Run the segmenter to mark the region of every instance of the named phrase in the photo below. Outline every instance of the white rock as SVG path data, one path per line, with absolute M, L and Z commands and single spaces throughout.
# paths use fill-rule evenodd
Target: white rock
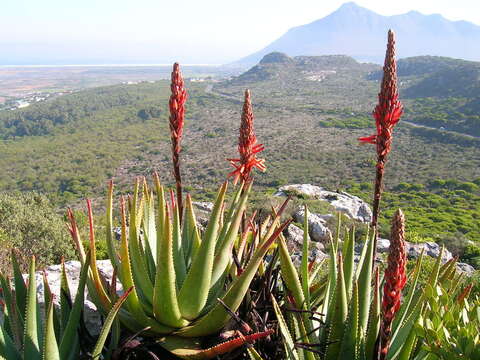
M 332 234 L 330 230 L 326 225 L 326 220 L 320 216 L 313 213 L 309 213 L 308 220 L 309 230 L 309 234 L 312 241 L 324 242 L 328 242 Z M 303 209 L 298 209 L 293 215 L 294 220 L 299 223 L 303 223 L 304 219 L 305 213 Z
M 389 249 L 390 245 L 390 240 L 386 239 L 379 238 L 377 241 L 377 253 L 387 253 Z M 357 253 L 361 253 L 362 250 L 364 245 L 364 242 L 360 242 L 362 243 L 356 243 L 355 246 L 355 250 Z
M 86 326 L 92 335 L 98 335 L 102 325 L 102 320 L 100 314 L 94 304 L 88 296 L 87 288 L 85 288 L 84 317 Z M 54 302 L 58 305 L 60 297 L 61 275 L 61 265 L 52 265 L 45 268 L 45 271 L 50 288 L 54 296 Z M 77 291 L 79 281 L 80 269 L 80 261 L 66 261 L 65 266 L 70 292 L 72 297 L 72 301 L 74 301 Z M 113 269 L 109 260 L 98 260 L 97 264 L 99 271 L 110 284 L 113 274 Z M 43 307 L 44 301 L 44 288 L 42 271 L 36 272 L 37 294 L 38 303 Z M 121 283 L 117 280 L 117 292 L 121 293 L 123 289 Z M 28 279 L 28 274 L 23 276 Z
M 472 266 L 466 263 L 457 263 L 456 266 L 458 271 L 465 273 L 467 276 L 471 276 L 475 272 L 475 268 Z
M 372 221 L 372 213 L 370 207 L 364 201 L 357 197 L 341 191 L 337 192 L 328 191 L 321 187 L 309 184 L 293 184 L 280 187 L 278 191 L 273 195 L 278 196 L 286 196 L 292 193 L 305 196 L 322 201 L 326 201 L 338 211 L 342 212 L 349 217 L 355 220 L 367 223 Z
M 289 224 L 289 226 L 285 229 L 284 229 L 283 233 L 286 239 L 287 245 L 290 248 L 299 249 L 303 243 L 303 241 L 304 231 L 300 228 L 297 226 L 293 224 Z
M 434 242 L 412 243 L 406 242 L 407 250 L 407 256 L 414 258 L 418 258 L 423 248 L 424 254 L 437 259 L 440 254 L 441 246 Z M 453 257 L 452 253 L 445 248 L 442 257 L 442 263 L 445 263 Z
M 211 202 L 192 202 L 193 205 L 198 209 L 202 211 L 209 212 L 210 212 L 213 210 L 214 204 Z

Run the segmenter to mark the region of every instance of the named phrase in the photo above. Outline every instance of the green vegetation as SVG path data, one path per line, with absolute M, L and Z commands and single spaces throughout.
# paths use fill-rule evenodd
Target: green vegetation
M 29 268 L 28 285 L 24 282 L 16 257 L 12 255 L 14 290 L 11 281 L 0 274 L 0 282 L 2 289 L 2 302 L 4 306 L 0 328 L 0 355 L 3 359 L 16 360 L 70 360 L 83 358 L 91 354 L 94 359 L 103 358 L 104 346 L 116 315 L 131 291 L 126 291 L 111 308 L 96 343 L 86 345 L 90 336 L 86 330 L 83 321 L 83 313 L 85 290 L 89 267 L 88 261 L 81 269 L 79 283 L 74 301 L 71 296 L 64 264 L 62 264 L 62 273 L 60 303 L 60 309 L 54 307 L 54 298 L 45 275 L 43 281 L 44 297 L 43 301 L 44 311 L 41 312 L 37 296 L 37 282 L 35 272 L 35 257 L 32 257 Z M 106 355 L 110 357 L 112 350 L 118 346 L 119 334 L 111 338 L 110 349 Z
M 378 92 L 378 82 L 370 76 L 380 67 L 370 64 L 359 64 L 349 58 L 342 57 L 314 58 L 304 57 L 294 61 L 266 63 L 246 75 L 225 82 L 186 83 L 189 94 L 186 117 L 187 124 L 183 144 L 185 189 L 199 200 L 213 200 L 215 193 L 212 183 L 223 181 L 229 169 L 226 159 L 235 155 L 240 103 L 245 86 L 251 89 L 259 143 L 264 143 L 267 173 L 256 175 L 256 188 L 267 197 L 280 185 L 308 182 L 331 189 L 345 189 L 370 202 L 371 198 L 366 180 L 370 179 L 375 162 L 375 153 L 371 147 L 359 145 L 357 138 L 374 132 L 374 121 L 370 116 Z M 168 110 L 169 85 L 167 81 L 111 86 L 80 91 L 20 110 L 0 112 L 0 137 L 4 139 L 0 144 L 0 191 L 37 191 L 48 196 L 59 212 L 63 213 L 67 205 L 77 208 L 86 196 L 92 198 L 97 211 L 102 212 L 104 204 L 94 200 L 102 195 L 104 185 L 109 178 L 114 178 L 118 195 L 127 193 L 133 177 L 158 171 L 162 181 L 167 186 L 172 184 L 169 155 Z M 480 176 L 480 141 L 452 132 L 406 126 L 401 120 L 394 138 L 395 150 L 389 158 L 383 224 L 396 207 L 402 206 L 407 214 L 409 233 L 439 241 L 446 237 L 463 237 L 478 242 L 478 192 L 431 188 L 432 179 L 455 179 L 462 183 L 471 182 Z M 435 127 L 475 134 L 479 108 L 471 97 L 435 97 L 406 99 L 404 119 Z M 401 89 L 401 95 L 415 83 L 412 76 L 431 76 L 427 66 L 423 66 L 422 74 L 399 73 L 406 80 Z M 264 71 L 274 74 L 266 79 L 258 79 L 249 75 Z M 424 188 L 396 188 L 402 184 L 422 184 Z M 437 71 L 456 62 L 443 59 Z M 436 69 L 435 60 L 421 58 L 414 61 L 431 62 Z M 100 242 L 101 258 L 105 255 L 104 240 Z M 473 250 L 469 258 L 478 257 Z
M 480 177 L 471 182 L 462 182 L 454 179 L 446 180 L 433 180 L 425 184 L 418 184 L 400 183 L 391 190 L 383 193 L 382 198 L 382 209 L 380 223 L 381 236 L 389 237 L 389 221 L 396 209 L 401 208 L 407 219 L 407 240 L 415 242 L 420 241 L 435 241 L 443 244 L 456 255 L 460 256 L 461 260 L 477 265 L 480 249 L 477 242 L 480 237 Z M 371 183 L 359 183 L 347 187 L 347 191 L 360 197 L 366 201 L 370 201 L 372 187 Z
M 0 193 L 0 254 L 1 258 L 0 265 L 0 271 L 6 273 L 8 268 L 7 264 L 9 251 L 14 248 L 19 250 L 18 259 L 24 272 L 27 268 L 28 261 L 32 255 L 36 256 L 40 266 L 59 263 L 62 257 L 69 259 L 74 257 L 74 249 L 67 236 L 64 223 L 46 196 L 33 192 Z
M 480 107 L 476 106 L 467 98 L 456 98 L 452 97 L 444 98 L 438 98 L 426 97 L 413 100 L 409 102 L 405 112 L 405 119 L 412 122 L 433 127 L 480 137 Z

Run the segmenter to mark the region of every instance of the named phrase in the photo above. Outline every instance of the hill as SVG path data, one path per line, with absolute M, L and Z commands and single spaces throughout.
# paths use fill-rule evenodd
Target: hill
M 308 24 L 292 28 L 279 38 L 259 51 L 239 60 L 238 63 L 248 65 L 256 64 L 264 55 L 276 51 L 285 53 L 290 56 L 344 54 L 351 56 L 358 60 L 381 63 L 383 61 L 385 40 L 387 30 L 391 28 L 397 33 L 397 53 L 399 57 L 409 57 L 423 55 L 431 55 L 444 56 L 474 60 L 480 60 L 480 51 L 477 45 L 480 40 L 480 26 L 464 21 L 450 21 L 437 14 L 426 15 L 413 11 L 404 14 L 392 16 L 383 16 L 360 6 L 352 2 L 344 4 L 332 14 Z
M 374 123 L 370 114 L 375 104 L 379 85 L 374 75 L 381 67 L 373 64 L 362 64 L 347 56 L 291 57 L 276 53 L 268 56 L 247 72 L 228 81 L 186 82 L 189 93 L 186 128 L 183 143 L 183 172 L 186 189 L 197 199 L 210 199 L 215 185 L 222 181 L 231 167 L 225 159 L 235 155 L 243 91 L 248 87 L 252 90 L 257 136 L 266 147 L 267 173 L 256 175 L 257 200 L 261 206 L 278 186 L 290 183 L 312 183 L 334 189 L 342 189 L 356 194 L 369 201 L 375 155 L 372 147 L 359 145 L 357 138 L 374 132 Z M 169 88 L 167 81 L 130 85 L 121 85 L 84 90 L 20 110 L 0 112 L 0 191 L 37 190 L 49 195 L 62 210 L 66 205 L 79 206 L 85 197 L 96 198 L 102 194 L 107 179 L 114 178 L 120 195 L 130 188 L 132 178 L 145 175 L 156 169 L 166 185 L 173 183 L 170 171 L 170 147 L 167 121 Z M 438 104 L 426 110 L 411 105 L 429 98 L 403 99 L 403 93 L 432 74 L 416 75 L 403 76 L 401 94 L 406 113 L 395 133 L 394 148 L 388 166 L 386 215 L 398 206 L 406 207 L 411 199 L 415 199 L 415 205 L 408 208 L 408 215 L 416 218 L 411 229 L 420 228 L 419 224 L 429 224 L 424 229 L 447 229 L 436 237 L 459 232 L 474 240 L 479 235 L 474 220 L 478 214 L 480 166 L 480 147 L 475 140 L 459 132 L 417 127 L 408 124 L 409 114 L 422 115 L 448 105 L 442 97 L 435 98 Z M 436 179 L 454 185 L 440 189 L 431 184 Z M 441 216 L 431 217 L 431 207 L 435 207 Z

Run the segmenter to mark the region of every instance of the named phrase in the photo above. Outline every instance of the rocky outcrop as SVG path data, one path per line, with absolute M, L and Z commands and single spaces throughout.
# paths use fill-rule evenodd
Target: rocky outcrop
M 198 228 L 199 226 L 200 231 L 204 231 L 208 224 L 209 219 L 214 206 L 215 205 L 211 202 L 193 202 L 194 209 L 196 217 Z
M 459 271 L 464 273 L 468 276 L 472 276 L 475 271 L 475 268 L 472 266 L 468 264 L 464 263 L 456 263 L 457 271 Z
M 285 230 L 284 228 L 283 234 L 286 240 L 289 250 L 294 249 L 301 249 L 303 242 L 304 235 L 304 231 L 297 226 L 293 224 L 290 224 Z
M 96 307 L 89 297 L 85 289 L 84 320 L 87 328 L 92 335 L 98 335 L 100 331 L 102 324 L 101 316 Z M 61 275 L 61 265 L 52 265 L 45 268 L 45 270 L 50 288 L 54 296 L 54 302 L 58 305 L 60 297 Z M 69 283 L 69 288 L 72 296 L 72 300 L 75 298 L 77 291 L 81 266 L 79 261 L 66 261 L 65 266 L 66 272 Z M 101 274 L 103 275 L 108 282 L 111 282 L 113 274 L 113 269 L 109 260 L 98 260 L 97 265 Z M 40 304 L 43 308 L 44 298 L 44 288 L 42 272 L 36 272 L 37 293 L 37 297 Z M 117 290 L 120 294 L 123 290 L 121 284 L 117 281 Z
M 441 250 L 441 246 L 433 242 L 415 243 L 407 243 L 407 256 L 410 258 L 418 258 L 423 250 L 425 255 L 435 258 L 439 258 Z M 452 254 L 448 249 L 444 249 L 442 256 L 442 264 L 453 258 Z
M 416 243 L 406 242 L 406 250 L 408 258 L 414 259 L 418 258 L 423 250 L 424 251 L 424 255 L 436 258 L 440 255 L 441 246 L 433 242 Z M 390 242 L 388 239 L 383 239 L 379 238 L 377 242 L 377 253 L 388 253 Z M 452 254 L 448 249 L 444 249 L 442 257 L 442 264 L 453 258 Z M 355 251 L 360 254 L 364 243 L 357 243 L 355 247 Z
M 313 213 L 308 213 L 308 221 L 309 233 L 311 240 L 316 242 L 327 243 L 330 239 L 332 235 L 331 231 L 327 226 L 325 218 Z M 305 214 L 304 209 L 299 209 L 293 215 L 293 220 L 299 223 L 304 223 Z
M 372 213 L 370 207 L 364 201 L 357 197 L 342 191 L 334 192 L 328 191 L 321 187 L 309 184 L 295 184 L 283 186 L 273 195 L 278 196 L 285 196 L 292 195 L 314 199 L 328 202 L 335 210 L 343 213 L 347 216 L 355 220 L 366 223 L 370 222 L 372 218 Z

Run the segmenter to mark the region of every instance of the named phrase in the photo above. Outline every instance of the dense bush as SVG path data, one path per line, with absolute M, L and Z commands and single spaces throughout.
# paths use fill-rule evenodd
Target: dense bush
M 0 244 L 2 259 L 6 259 L 6 253 L 13 248 L 20 250 L 21 256 L 21 261 L 24 266 L 23 270 L 26 270 L 26 265 L 29 258 L 33 255 L 37 256 L 37 261 L 40 266 L 48 264 L 58 263 L 63 255 L 66 259 L 75 258 L 75 253 L 67 234 L 64 223 L 61 218 L 55 211 L 52 205 L 47 197 L 34 192 L 29 192 L 21 193 L 0 193 Z

